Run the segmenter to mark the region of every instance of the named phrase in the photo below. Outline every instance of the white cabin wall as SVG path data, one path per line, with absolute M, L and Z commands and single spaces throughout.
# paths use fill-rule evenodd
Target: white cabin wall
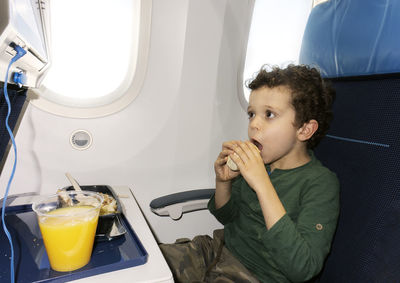
M 247 120 L 241 95 L 240 85 L 253 1 L 233 0 L 216 1 L 212 0 L 153 0 L 151 38 L 147 73 L 140 95 L 127 107 L 116 114 L 94 119 L 72 119 L 51 114 L 29 105 L 17 134 L 18 162 L 16 174 L 9 195 L 34 191 L 44 194 L 55 192 L 58 188 L 69 185 L 64 173 L 69 171 L 82 185 L 90 184 L 126 185 L 131 188 L 157 238 L 163 242 L 172 242 L 177 238 L 209 233 L 220 225 L 206 210 L 185 214 L 179 221 L 157 216 L 150 211 L 149 204 L 152 199 L 168 194 L 193 189 L 214 187 L 214 175 L 213 164 L 223 141 L 233 139 L 245 139 L 247 135 Z M 74 150 L 69 143 L 69 136 L 75 129 L 86 129 L 92 134 L 93 144 L 89 149 L 81 151 Z M 0 177 L 0 193 L 3 194 L 11 171 L 13 156 L 11 152 Z

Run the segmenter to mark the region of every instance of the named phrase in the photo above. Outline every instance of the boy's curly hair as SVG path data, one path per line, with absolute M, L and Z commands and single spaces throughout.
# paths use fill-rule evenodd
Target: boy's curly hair
M 314 134 L 307 142 L 307 147 L 311 149 L 317 146 L 320 141 L 326 134 L 333 118 L 333 114 L 331 109 L 335 96 L 335 91 L 329 82 L 322 79 L 318 70 L 309 66 L 303 65 L 289 65 L 283 69 L 276 66 L 272 67 L 264 65 L 257 74 L 255 78 L 246 83 L 248 88 L 252 90 L 256 90 L 263 87 L 267 87 L 272 88 L 282 86 L 288 88 L 292 95 L 292 104 L 296 112 L 295 121 L 295 126 L 299 128 L 305 123 L 313 119 L 318 122 L 318 129 Z

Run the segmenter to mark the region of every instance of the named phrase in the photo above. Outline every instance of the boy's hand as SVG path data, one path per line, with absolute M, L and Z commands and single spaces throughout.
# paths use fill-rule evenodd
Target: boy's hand
M 231 141 L 227 142 L 224 142 L 222 146 L 222 150 L 214 164 L 214 166 L 216 177 L 216 181 L 219 182 L 226 182 L 231 180 L 240 174 L 240 172 L 237 172 L 230 170 L 226 163 L 227 163 L 228 157 L 229 155 L 234 153 L 233 149 L 237 141 Z
M 238 167 L 240 172 L 247 182 L 251 188 L 257 192 L 257 188 L 262 188 L 265 183 L 270 179 L 267 172 L 259 150 L 252 142 L 248 141 L 242 142 L 243 141 L 233 142 L 233 147 L 230 148 L 234 151 L 230 155 L 231 159 L 235 162 Z

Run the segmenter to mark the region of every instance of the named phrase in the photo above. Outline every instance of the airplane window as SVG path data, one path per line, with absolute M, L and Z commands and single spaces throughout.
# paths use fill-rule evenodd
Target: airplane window
M 122 98 L 126 95 L 136 96 L 138 92 L 130 89 L 135 81 L 140 85 L 137 77 L 143 76 L 137 72 L 144 73 L 146 60 L 140 60 L 138 56 L 147 54 L 146 47 L 150 25 L 151 1 L 145 0 L 115 0 L 111 2 L 106 0 L 59 0 L 50 2 L 50 36 L 51 66 L 39 89 L 32 91 L 39 95 L 32 97 L 31 102 L 41 108 L 61 115 L 77 117 L 89 117 L 106 115 L 125 107 L 134 97 L 130 99 Z M 85 110 L 79 111 L 79 107 Z
M 257 72 L 263 64 L 276 65 L 283 67 L 291 63 L 297 64 L 300 51 L 303 33 L 313 4 L 312 0 L 282 0 L 278 1 L 270 0 L 265 1 L 255 1 L 252 20 L 247 49 L 246 59 L 243 76 L 244 81 L 253 77 L 253 74 Z M 244 86 L 244 96 L 248 102 L 249 91 Z

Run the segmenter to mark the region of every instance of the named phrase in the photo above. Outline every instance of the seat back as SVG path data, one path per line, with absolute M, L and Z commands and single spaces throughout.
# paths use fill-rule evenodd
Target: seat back
M 335 116 L 328 134 L 317 148 L 315 154 L 323 163 L 337 174 L 341 184 L 341 192 L 340 199 L 341 207 L 339 220 L 331 251 L 324 268 L 319 278 L 319 282 L 400 282 L 400 121 L 399 109 L 400 105 L 400 74 L 392 74 L 385 76 L 379 75 L 373 76 L 341 79 L 333 81 L 337 94 L 333 109 Z

